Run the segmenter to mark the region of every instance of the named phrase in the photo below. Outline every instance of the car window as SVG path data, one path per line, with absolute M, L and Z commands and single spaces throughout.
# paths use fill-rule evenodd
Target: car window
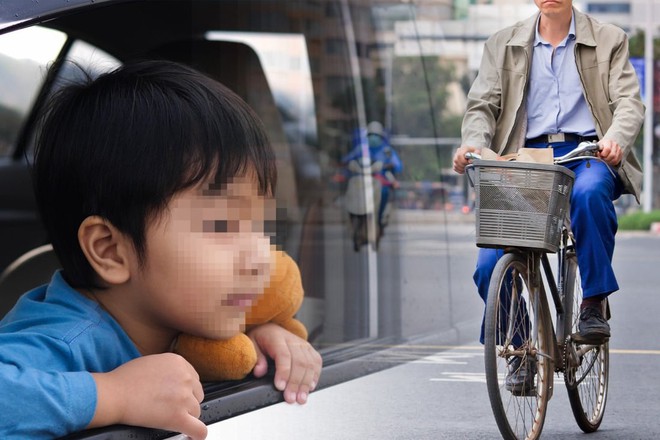
M 118 60 L 83 40 L 70 40 L 65 32 L 40 26 L 34 26 L 22 30 L 0 35 L 0 75 L 2 87 L 0 87 L 0 241 L 3 245 L 0 255 L 0 271 L 23 254 L 47 242 L 47 238 L 36 212 L 26 159 L 30 158 L 38 122 L 36 108 L 43 97 L 55 91 L 63 83 L 80 80 L 83 70 L 94 76 L 119 64 Z M 69 62 L 53 69 L 56 73 L 50 82 L 47 77 L 48 69 L 52 67 L 60 55 Z M 4 295 L 0 304 L 2 314 L 11 307 L 16 298 Z M 39 279 L 35 283 L 48 281 Z
M 103 8 L 92 8 L 48 22 L 63 41 L 72 38 L 65 57 L 95 75 L 119 64 L 124 59 L 154 57 L 171 59 L 192 65 L 224 83 L 247 101 L 264 121 L 276 153 L 279 174 L 277 191 L 278 207 L 276 243 L 299 263 L 307 297 L 298 315 L 310 331 L 310 341 L 329 352 L 345 343 L 388 339 L 392 341 L 441 329 L 450 330 L 451 321 L 447 295 L 436 295 L 438 291 L 452 292 L 444 233 L 448 218 L 440 217 L 427 226 L 441 250 L 432 256 L 437 284 L 430 290 L 421 284 L 416 257 L 401 253 L 413 218 L 404 210 L 410 206 L 446 208 L 446 194 L 457 184 L 447 177 L 451 151 L 457 142 L 461 108 L 459 74 L 451 63 L 440 63 L 435 51 L 419 43 L 416 10 L 412 4 L 324 1 L 300 2 L 231 1 L 146 3 L 122 2 Z M 387 153 L 399 155 L 404 167 L 396 172 L 396 187 L 374 175 L 360 178 L 359 200 L 372 208 L 380 203 L 383 192 L 373 188 L 392 185 L 391 199 L 381 228 L 375 225 L 372 214 L 364 224 L 366 245 L 356 243 L 357 227 L 352 223 L 346 157 L 364 143 L 369 123 L 379 123 L 392 146 Z M 57 73 L 53 89 L 81 72 L 66 62 Z M 104 26 L 109 17 L 122 18 L 121 34 Z M 33 37 L 34 44 L 42 44 L 43 37 Z M 158 7 L 167 4 L 167 17 Z
M 419 35 L 427 35 L 414 4 L 389 4 L 382 2 L 321 0 L 293 1 L 221 0 L 217 1 L 106 2 L 106 6 L 78 11 L 43 23 L 71 38 L 65 57 L 96 74 L 132 58 L 164 58 L 184 62 L 219 80 L 243 98 L 264 122 L 275 151 L 278 166 L 276 243 L 299 264 L 306 296 L 298 316 L 308 329 L 310 342 L 322 352 L 326 367 L 411 339 L 456 333 L 456 320 L 466 320 L 478 299 L 458 305 L 453 299 L 469 281 L 451 277 L 454 267 L 472 265 L 471 255 L 450 243 L 447 225 L 463 214 L 447 210 L 447 194 L 454 194 L 455 206 L 464 204 L 449 171 L 451 152 L 457 143 L 461 105 L 461 70 L 449 61 L 441 62 L 436 47 L 420 44 Z M 211 423 L 279 400 L 269 389 L 260 394 L 240 393 L 242 385 L 208 384 L 204 420 Z M 389 153 L 398 155 L 403 165 L 392 177 L 367 173 L 354 178 L 348 171 L 348 158 L 358 148 L 364 162 L 382 162 Z M 325 376 L 324 387 L 392 364 L 388 361 L 357 367 L 348 365 Z M 379 158 L 368 146 L 368 130 L 379 125 L 392 147 Z M 71 63 L 64 63 L 55 80 L 54 88 L 81 73 Z M 375 221 L 384 185 L 392 188 L 381 228 Z M 359 227 L 351 210 L 354 203 L 371 209 Z M 121 23 L 120 31 L 107 23 Z M 13 232 L 19 238 L 29 234 Z
M 61 32 L 51 29 L 36 26 L 30 28 L 0 35 L 0 76 L 2 80 L 2 87 L 0 91 L 0 157 L 12 154 L 19 131 L 31 107 L 44 80 L 47 67 L 57 56 L 67 37 Z
M 30 112 L 45 80 L 47 71 L 52 65 L 64 47 L 68 36 L 63 32 L 39 26 L 35 26 L 6 34 L 0 35 L 0 75 L 3 81 L 3 87 L 0 93 L 0 157 L 14 154 L 18 135 Z M 76 80 L 83 70 L 93 76 L 119 65 L 119 61 L 105 52 L 81 40 L 75 40 L 67 50 L 66 59 L 82 69 L 76 69 L 71 65 L 67 65 L 59 72 L 55 88 L 63 81 Z

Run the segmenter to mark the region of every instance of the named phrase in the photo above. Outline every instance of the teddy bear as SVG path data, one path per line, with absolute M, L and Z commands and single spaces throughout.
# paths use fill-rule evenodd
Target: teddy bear
M 294 317 L 302 303 L 304 294 L 300 271 L 295 261 L 283 251 L 271 247 L 271 276 L 263 294 L 246 313 L 246 331 L 255 326 L 269 322 L 277 324 L 306 340 L 308 335 L 305 325 Z M 202 381 L 221 381 L 242 379 L 250 373 L 256 364 L 257 356 L 253 343 L 245 333 L 240 333 L 230 339 L 222 340 L 215 340 L 184 334 L 179 335 L 174 346 L 174 352 L 182 356 L 194 366 Z

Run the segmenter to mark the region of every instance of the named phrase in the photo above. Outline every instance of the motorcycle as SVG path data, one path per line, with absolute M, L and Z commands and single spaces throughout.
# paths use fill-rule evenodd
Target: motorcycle
M 383 161 L 372 162 L 368 159 L 358 158 L 348 162 L 347 168 L 350 173 L 345 194 L 345 207 L 349 214 L 352 234 L 354 251 L 358 252 L 363 245 L 371 243 L 374 250 L 377 250 L 382 233 L 378 215 L 381 199 Z

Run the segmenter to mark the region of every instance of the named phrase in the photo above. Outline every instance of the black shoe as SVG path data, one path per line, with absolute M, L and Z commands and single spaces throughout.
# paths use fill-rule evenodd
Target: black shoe
M 578 333 L 573 335 L 573 339 L 578 343 L 598 345 L 602 344 L 608 340 L 610 336 L 610 327 L 607 321 L 603 316 L 601 310 L 601 305 L 595 306 L 587 306 L 581 310 L 578 325 Z
M 527 396 L 534 395 L 536 391 L 535 383 L 536 367 L 536 360 L 527 356 L 524 359 L 520 357 L 516 356 L 511 358 L 508 364 L 508 370 L 505 382 L 505 388 L 514 395 L 519 396 Z

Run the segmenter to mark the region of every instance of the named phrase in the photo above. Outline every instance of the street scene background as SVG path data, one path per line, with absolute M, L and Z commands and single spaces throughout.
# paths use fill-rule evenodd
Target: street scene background
M 384 351 L 375 361 L 390 361 L 392 368 L 314 393 L 305 408 L 278 405 L 228 420 L 211 428 L 210 438 L 260 438 L 268 432 L 268 438 L 285 439 L 491 439 L 501 438 L 489 405 L 485 381 L 482 347 L 477 341 L 483 304 L 477 294 L 471 279 L 477 250 L 474 244 L 474 222 L 468 217 L 454 217 L 448 228 L 451 257 L 453 292 L 450 297 L 454 320 L 445 323 L 445 332 Z M 622 291 L 611 296 L 612 319 L 611 324 L 609 395 L 603 423 L 597 432 L 588 436 L 589 440 L 656 439 L 660 437 L 658 415 L 660 371 L 660 325 L 657 314 L 660 309 L 660 264 L 660 236 L 645 232 L 620 232 L 613 262 Z M 398 211 L 397 216 L 404 224 L 394 224 L 383 243 L 380 258 L 388 258 L 388 248 L 396 241 L 403 258 L 402 281 L 406 286 L 403 303 L 422 301 L 419 296 L 444 294 L 433 288 L 447 280 L 433 280 L 434 266 L 447 247 L 438 237 L 440 215 Z M 561 376 L 556 376 L 554 396 L 549 403 L 542 438 L 586 439 L 574 420 Z M 447 310 L 428 310 L 419 316 L 420 320 L 446 317 Z

